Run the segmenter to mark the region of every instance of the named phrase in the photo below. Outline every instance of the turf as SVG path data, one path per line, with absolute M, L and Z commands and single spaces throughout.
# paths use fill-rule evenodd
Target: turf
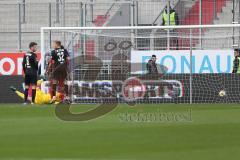
M 17 104 L 0 105 L 0 159 L 61 159 L 73 160 L 78 159 L 87 160 L 92 159 L 111 160 L 128 160 L 132 159 L 143 160 L 171 160 L 175 159 L 182 160 L 211 160 L 216 159 L 221 160 L 240 159 L 240 105 L 227 105 L 183 105 L 169 104 L 147 105 L 140 105 L 133 107 L 129 107 L 126 105 L 121 105 L 111 112 L 99 118 L 86 122 L 68 122 L 59 120 L 55 115 L 54 106 L 29 106 L 25 107 Z M 135 115 L 150 115 L 154 113 L 159 113 L 162 115 L 185 115 L 180 119 L 163 119 L 150 118 L 146 119 Z M 73 112 L 83 112 L 94 107 L 90 105 L 80 105 L 71 107 Z

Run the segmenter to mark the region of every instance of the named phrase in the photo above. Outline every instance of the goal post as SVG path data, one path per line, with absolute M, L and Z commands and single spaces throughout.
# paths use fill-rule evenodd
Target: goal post
M 115 98 L 120 102 L 155 103 L 236 103 L 240 102 L 240 94 L 238 81 L 239 77 L 238 74 L 231 74 L 233 66 L 234 54 L 234 48 L 239 47 L 240 24 L 227 24 L 223 25 L 158 26 L 125 26 L 103 27 L 41 27 L 41 69 L 43 75 L 46 67 L 46 56 L 49 52 L 51 48 L 49 40 L 49 34 L 51 30 L 51 39 L 62 41 L 64 46 L 69 50 L 71 58 L 71 74 L 72 79 L 69 82 L 73 100 L 77 103 L 99 103 L 103 101 L 111 102 Z M 158 72 L 157 77 L 147 72 L 147 65 L 152 55 L 156 55 Z

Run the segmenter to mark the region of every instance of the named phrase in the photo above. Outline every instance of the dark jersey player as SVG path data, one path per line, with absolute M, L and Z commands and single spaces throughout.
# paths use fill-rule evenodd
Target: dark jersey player
M 157 76 L 158 75 L 158 71 L 156 61 L 156 55 L 152 55 L 151 59 L 149 60 L 146 67 L 147 69 L 148 74 L 151 75 Z
M 32 103 L 36 102 L 35 101 L 36 91 L 37 80 L 38 70 L 38 65 L 37 56 L 35 52 L 36 52 L 37 48 L 37 43 L 33 42 L 32 41 L 29 45 L 29 49 L 30 49 L 24 56 L 22 64 L 24 75 L 25 88 L 24 95 L 24 104 L 28 103 L 27 102 L 28 97 L 28 93 L 30 85 L 32 86 Z
M 51 58 L 50 67 L 52 70 L 52 101 L 53 103 L 56 99 L 56 92 L 57 84 L 59 84 L 59 86 L 64 84 L 64 91 L 66 98 L 68 95 L 68 86 L 66 82 L 66 81 L 68 74 L 69 56 L 68 51 L 62 46 L 60 41 L 55 41 L 53 42 L 53 46 L 54 50 L 51 53 Z
M 235 56 L 233 63 L 233 69 L 232 73 L 238 73 L 239 75 L 240 71 L 240 58 L 239 49 L 235 49 L 234 52 L 234 58 Z

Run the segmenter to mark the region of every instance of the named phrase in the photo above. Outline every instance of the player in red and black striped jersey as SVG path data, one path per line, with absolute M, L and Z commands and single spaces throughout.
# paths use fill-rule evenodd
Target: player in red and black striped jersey
M 51 60 L 49 68 L 53 69 L 52 70 L 52 78 L 51 76 L 52 82 L 52 102 L 54 102 L 56 98 L 56 92 L 57 84 L 62 88 L 64 83 L 64 92 L 66 97 L 68 97 L 68 86 L 66 82 L 65 82 L 67 78 L 69 70 L 69 63 L 70 59 L 69 58 L 69 54 L 67 50 L 62 46 L 60 41 L 55 41 L 53 42 L 53 46 L 54 50 L 51 53 Z

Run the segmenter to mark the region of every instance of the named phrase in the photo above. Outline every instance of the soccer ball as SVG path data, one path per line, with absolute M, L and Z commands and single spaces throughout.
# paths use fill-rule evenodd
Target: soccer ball
M 219 93 L 220 98 L 221 97 L 224 97 L 226 94 L 227 93 L 223 90 L 222 89 Z

